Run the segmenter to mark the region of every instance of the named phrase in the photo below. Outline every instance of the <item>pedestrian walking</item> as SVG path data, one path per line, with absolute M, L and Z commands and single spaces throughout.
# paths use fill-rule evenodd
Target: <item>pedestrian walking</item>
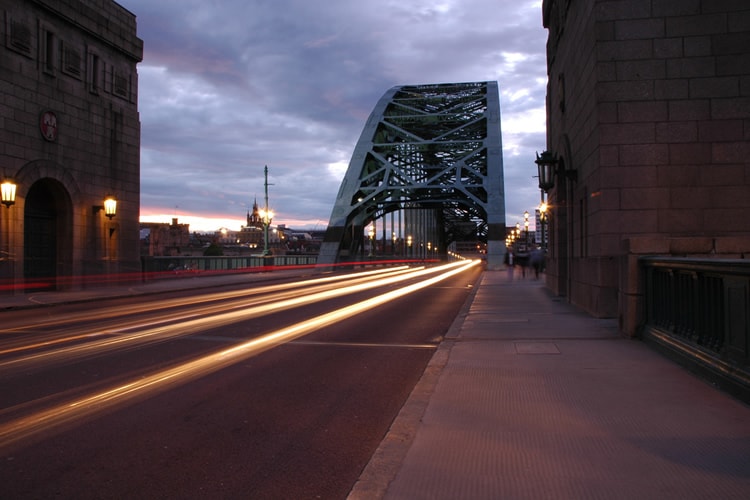
M 535 247 L 532 251 L 530 257 L 530 263 L 534 270 L 535 275 L 535 279 L 538 279 L 540 271 L 542 271 L 544 267 L 544 254 L 541 248 Z
M 513 252 L 509 249 L 505 256 L 505 263 L 508 274 L 509 281 L 513 281 L 514 269 L 514 257 Z

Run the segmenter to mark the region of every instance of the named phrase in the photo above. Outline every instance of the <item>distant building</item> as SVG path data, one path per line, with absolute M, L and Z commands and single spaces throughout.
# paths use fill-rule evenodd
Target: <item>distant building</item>
M 191 245 L 191 238 L 189 230 L 189 224 L 179 224 L 177 218 L 173 218 L 171 224 L 159 223 L 141 223 L 142 230 L 148 230 L 148 235 L 143 239 L 147 242 L 145 255 L 150 256 L 175 256 L 192 252 Z
M 315 254 L 319 253 L 322 236 L 315 237 L 312 232 L 306 231 L 299 231 L 288 228 L 284 225 L 278 225 L 277 230 L 280 241 L 280 250 L 287 254 Z
M 85 275 L 139 272 L 140 126 L 138 111 L 138 78 L 136 66 L 142 60 L 143 42 L 136 35 L 136 17 L 112 0 L 0 0 L 0 85 L 3 95 L 0 117 L 0 175 L 16 184 L 15 204 L 0 208 L 0 281 L 10 289 L 20 290 L 31 283 L 37 288 L 58 289 L 86 285 Z M 111 218 L 104 215 L 104 199 L 109 196 L 116 200 L 116 213 Z
M 642 312 L 642 285 L 638 272 L 639 255 L 689 256 L 719 258 L 747 258 L 750 253 L 750 139 L 750 2 L 743 0 L 644 1 L 640 0 L 543 0 L 543 24 L 548 30 L 547 149 L 558 157 L 560 170 L 549 196 L 549 251 L 547 259 L 547 284 L 553 291 L 597 316 L 618 318 L 623 332 L 635 335 Z
M 260 213 L 257 201 L 254 201 L 252 209 L 252 214 L 249 210 L 246 217 L 246 225 L 242 226 L 237 236 L 237 242 L 248 247 L 262 250 L 264 246 L 264 225 L 260 215 Z

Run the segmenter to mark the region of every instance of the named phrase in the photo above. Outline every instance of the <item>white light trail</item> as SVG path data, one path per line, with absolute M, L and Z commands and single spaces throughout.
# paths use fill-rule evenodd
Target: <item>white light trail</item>
M 102 338 L 79 345 L 73 345 L 55 350 L 31 354 L 0 363 L 0 370 L 42 360 L 48 362 L 59 360 L 67 361 L 117 348 L 129 348 L 149 342 L 164 341 L 175 336 L 188 335 L 207 327 L 219 326 L 279 311 L 304 304 L 324 300 L 356 291 L 381 286 L 391 277 L 398 276 L 407 279 L 425 269 L 404 267 L 345 275 L 351 285 L 344 287 L 339 286 L 340 276 L 316 279 L 294 284 L 272 285 L 264 288 L 277 293 L 263 298 L 251 298 L 228 306 L 224 304 L 203 306 L 192 310 L 189 314 L 182 311 L 162 316 L 147 322 L 141 320 L 119 321 L 116 327 L 103 330 L 101 326 L 80 330 L 74 335 L 13 347 L 0 351 L 0 355 L 23 351 L 28 351 L 96 336 L 118 335 L 113 338 Z M 221 292 L 222 297 L 235 296 L 246 298 L 247 291 Z M 100 317 L 107 317 L 107 312 L 102 312 Z M 179 305 L 193 303 L 192 299 Z M 239 311 L 227 313 L 227 309 Z M 95 318 L 85 317 L 90 320 Z
M 324 326 L 329 325 L 435 284 L 479 264 L 479 261 L 459 261 L 439 267 L 424 269 L 408 274 L 409 277 L 440 273 L 430 278 L 368 299 L 278 330 L 240 344 L 152 374 L 110 389 L 49 408 L 4 424 L 0 425 L 0 449 L 29 438 L 43 431 L 48 432 L 123 404 L 150 397 L 169 388 L 183 384 L 259 354 L 274 347 L 290 342 Z M 393 276 L 380 281 L 395 283 L 408 278 L 401 276 Z M 361 290 L 373 287 L 368 283 L 345 288 Z M 227 317 L 235 317 L 239 313 L 230 313 Z M 337 295 L 335 290 L 330 292 L 333 296 Z M 304 297 L 300 297 L 300 303 L 304 303 Z M 212 319 L 211 326 L 217 326 Z
M 205 293 L 188 297 L 161 300 L 138 304 L 113 307 L 100 311 L 87 311 L 67 314 L 53 319 L 41 318 L 33 324 L 33 329 L 48 328 L 73 323 L 84 320 L 88 321 L 132 314 L 140 314 L 175 307 L 181 307 L 215 301 L 254 296 L 275 292 L 303 287 L 309 287 L 346 280 L 363 279 L 386 274 L 408 272 L 411 268 L 407 266 L 399 266 L 346 274 L 339 274 L 286 283 L 267 285 L 261 285 L 249 280 L 246 285 L 253 287 L 239 290 Z M 0 334 L 20 332 L 29 329 L 28 322 L 18 327 L 3 328 Z M 0 351 L 0 355 L 5 353 L 10 351 Z M 57 343 L 53 340 L 50 344 Z

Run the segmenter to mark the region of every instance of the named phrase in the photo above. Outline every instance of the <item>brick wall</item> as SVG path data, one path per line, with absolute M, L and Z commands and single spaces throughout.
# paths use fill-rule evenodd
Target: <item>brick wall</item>
M 625 330 L 632 334 L 638 325 L 629 303 L 639 287 L 627 282 L 637 275 L 627 268 L 632 265 L 633 241 L 653 240 L 663 243 L 636 247 L 657 249 L 676 255 L 746 258 L 750 251 L 750 44 L 750 3 L 745 0 L 548 0 L 543 3 L 545 25 L 549 30 L 548 148 L 565 157 L 567 166 L 577 169 L 578 181 L 569 185 L 567 193 L 559 182 L 549 200 L 559 200 L 558 210 L 567 210 L 565 227 L 555 229 L 567 234 L 569 262 L 551 261 L 553 271 L 569 266 L 569 292 L 572 301 L 599 316 L 620 316 Z M 562 137 L 570 142 L 569 151 L 560 146 Z M 609 275 L 617 276 L 613 285 L 607 284 Z

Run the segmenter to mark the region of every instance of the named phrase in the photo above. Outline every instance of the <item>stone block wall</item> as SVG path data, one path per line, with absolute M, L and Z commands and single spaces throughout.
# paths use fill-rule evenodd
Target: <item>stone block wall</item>
M 619 316 L 626 332 L 634 335 L 638 321 L 634 298 L 639 290 L 633 256 L 651 252 L 675 255 L 746 258 L 750 249 L 750 49 L 750 3 L 744 0 L 581 0 L 544 0 L 544 24 L 549 30 L 548 53 L 548 148 L 565 159 L 566 167 L 577 170 L 577 181 L 567 183 L 561 178 L 549 196 L 552 207 L 566 212 L 565 227 L 553 227 L 568 236 L 567 263 L 553 258 L 566 252 L 552 248 L 551 275 L 565 275 L 556 268 L 569 266 L 570 300 L 598 316 Z M 608 280 L 601 271 L 612 258 L 617 305 L 599 296 L 610 297 Z M 660 242 L 643 251 L 644 241 Z
M 3 213 L 5 237 L 14 261 L 10 274 L 18 281 L 24 278 L 24 221 L 27 214 L 26 198 L 33 186 L 44 183 L 56 194 L 54 210 L 58 215 L 56 234 L 59 258 L 66 261 L 58 266 L 58 272 L 68 275 L 139 270 L 140 124 L 137 105 L 138 85 L 136 64 L 142 60 L 143 43 L 136 35 L 135 16 L 112 0 L 0 0 L 0 92 L 4 95 L 0 105 L 0 174 L 13 179 L 18 184 L 16 204 Z M 116 216 L 110 220 L 94 207 L 101 206 L 106 195 L 114 195 L 118 201 Z

